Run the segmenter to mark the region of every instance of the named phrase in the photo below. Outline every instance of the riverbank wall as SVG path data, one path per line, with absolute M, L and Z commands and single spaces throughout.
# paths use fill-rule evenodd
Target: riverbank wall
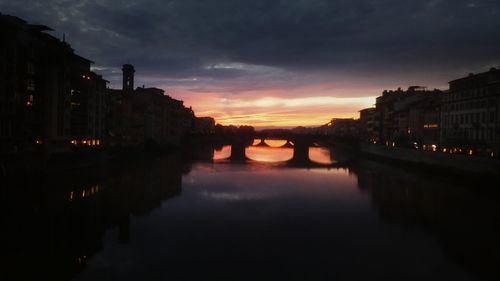
M 407 163 L 418 165 L 422 165 L 461 172 L 466 172 L 484 174 L 500 175 L 500 160 L 495 158 L 482 157 L 459 154 L 453 154 L 411 149 L 405 148 L 391 147 L 380 145 L 376 145 L 365 143 L 358 143 L 358 152 L 363 155 L 384 159 Z

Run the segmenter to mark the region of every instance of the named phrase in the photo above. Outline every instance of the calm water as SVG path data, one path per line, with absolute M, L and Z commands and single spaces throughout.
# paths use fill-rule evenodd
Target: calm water
M 311 164 L 287 165 L 293 154 L 293 148 L 281 148 L 284 143 L 270 142 L 268 147 L 249 147 L 246 151 L 248 162 L 232 162 L 226 159 L 231 153 L 230 147 L 196 148 L 190 157 L 173 154 L 154 159 L 123 161 L 96 171 L 76 172 L 64 175 L 51 174 L 26 177 L 2 185 L 2 240 L 1 280 L 203 280 L 216 278 L 234 280 L 497 280 L 500 275 L 500 209 L 498 192 L 478 187 L 466 180 L 435 175 L 431 177 L 420 171 L 350 157 L 341 151 L 317 147 L 310 149 Z

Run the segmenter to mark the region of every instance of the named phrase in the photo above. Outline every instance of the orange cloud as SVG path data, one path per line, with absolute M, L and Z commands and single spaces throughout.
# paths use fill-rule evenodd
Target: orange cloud
M 357 118 L 361 109 L 373 106 L 376 95 L 366 96 L 366 93 L 377 93 L 376 89 L 365 89 L 361 87 L 356 89 L 343 89 L 332 90 L 333 86 L 327 83 L 301 87 L 294 89 L 288 89 L 287 87 L 245 91 L 234 94 L 227 92 L 213 92 L 205 91 L 201 92 L 191 89 L 176 88 L 175 97 L 184 100 L 186 105 L 192 106 L 197 116 L 210 116 L 215 118 L 217 123 L 225 125 L 249 125 L 257 127 L 265 127 L 274 126 L 278 127 L 301 126 L 316 126 L 328 123 L 333 118 Z M 331 93 L 342 91 L 343 95 L 336 95 Z

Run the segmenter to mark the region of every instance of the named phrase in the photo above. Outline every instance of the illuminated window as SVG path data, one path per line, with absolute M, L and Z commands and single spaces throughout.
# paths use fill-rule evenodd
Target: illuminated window
M 438 124 L 426 124 L 425 123 L 424 128 L 438 128 L 439 127 Z
M 29 107 L 33 106 L 34 98 L 34 96 L 30 94 L 30 95 L 27 96 L 26 106 L 30 106 Z

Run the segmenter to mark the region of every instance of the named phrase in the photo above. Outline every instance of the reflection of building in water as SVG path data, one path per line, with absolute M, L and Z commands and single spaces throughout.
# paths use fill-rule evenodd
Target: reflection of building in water
M 425 229 L 436 236 L 444 252 L 450 259 L 464 267 L 490 278 L 497 280 L 500 276 L 500 245 L 497 240 L 500 235 L 500 208 L 498 195 L 494 199 L 487 195 L 472 192 L 458 182 L 442 182 L 438 180 L 429 180 L 428 176 L 422 177 L 408 173 L 401 169 L 382 165 L 372 162 L 362 162 L 357 172 L 359 188 L 369 192 L 381 218 L 390 222 L 401 225 L 410 225 Z
M 140 216 L 148 214 L 167 199 L 180 194 L 183 168 L 178 154 L 153 160 L 146 158 L 143 162 L 136 160 L 136 166 L 111 167 L 104 173 L 99 176 L 91 177 L 84 171 L 62 178 L 49 176 L 8 182 L 0 192 L 1 213 L 3 224 L 2 255 L 6 257 L 4 266 L 9 271 L 3 273 L 7 280 L 68 280 L 85 266 L 86 262 L 102 248 L 102 239 L 105 232 L 111 227 L 117 227 L 119 240 L 126 243 L 130 237 L 130 215 Z

